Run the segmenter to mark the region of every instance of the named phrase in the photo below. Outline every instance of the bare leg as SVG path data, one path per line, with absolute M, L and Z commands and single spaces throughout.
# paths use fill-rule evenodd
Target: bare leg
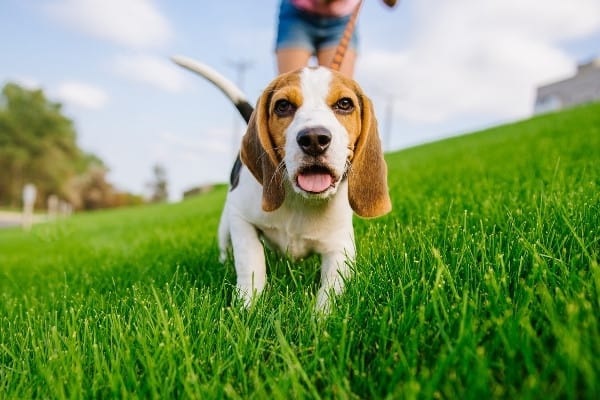
M 348 49 L 345 55 L 341 64 L 339 72 L 340 72 L 346 76 L 352 78 L 353 76 L 354 68 L 357 55 L 355 51 L 351 49 Z M 319 51 L 317 55 L 319 65 L 321 65 L 329 67 L 334 56 L 336 52 L 336 47 L 324 49 Z
M 276 54 L 277 58 L 277 63 L 279 74 L 280 74 L 298 69 L 307 65 L 309 61 L 311 56 L 311 52 L 305 49 L 299 48 L 286 48 L 277 50 Z

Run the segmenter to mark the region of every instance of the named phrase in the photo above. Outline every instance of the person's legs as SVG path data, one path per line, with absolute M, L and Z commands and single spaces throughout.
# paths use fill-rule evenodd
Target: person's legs
M 325 17 L 304 12 L 294 7 L 290 0 L 282 0 L 280 10 L 275 49 L 276 53 L 278 72 L 282 73 L 294 70 L 308 65 L 313 54 L 317 57 L 318 64 L 329 67 L 336 51 L 337 46 L 351 17 Z M 348 49 L 340 67 L 340 72 L 347 76 L 352 77 L 357 56 L 356 50 L 358 42 L 356 29 L 351 38 Z
M 312 19 L 292 5 L 291 0 L 282 0 L 279 14 L 275 49 L 278 73 L 280 74 L 298 69 L 307 65 L 315 49 L 313 41 L 313 29 L 311 25 Z
M 319 27 L 317 39 L 317 54 L 318 64 L 323 66 L 330 67 L 340 42 L 344 34 L 351 16 L 349 15 L 342 18 L 324 18 L 319 21 Z M 357 29 L 355 29 L 352 34 L 348 47 L 340 65 L 339 72 L 351 78 L 352 78 L 357 57 L 358 39 Z
M 277 63 L 278 70 L 279 74 L 295 70 L 302 67 L 308 65 L 312 52 L 308 50 L 301 48 L 281 48 L 276 51 Z
M 357 55 L 355 50 L 348 48 L 340 66 L 339 72 L 343 74 L 348 77 L 352 78 L 356 61 Z M 336 46 L 320 50 L 317 55 L 319 65 L 329 67 L 337 50 Z

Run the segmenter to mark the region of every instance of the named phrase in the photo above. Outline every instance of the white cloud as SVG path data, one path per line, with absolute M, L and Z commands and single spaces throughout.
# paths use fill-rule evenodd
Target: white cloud
M 422 0 L 415 3 L 416 13 L 414 40 L 406 46 L 407 50 L 400 53 L 367 50 L 359 60 L 359 81 L 394 96 L 396 100 L 395 110 L 401 118 L 414 123 L 437 123 L 453 118 L 485 114 L 495 119 L 522 117 L 531 113 L 535 86 L 567 76 L 574 72 L 575 64 L 559 47 L 560 42 L 589 34 L 600 30 L 600 2 L 592 0 L 559 1 L 555 0 L 456 0 L 450 1 Z
M 171 62 L 167 59 L 148 55 L 137 54 L 139 55 L 119 56 L 115 58 L 114 65 L 115 71 L 120 75 L 134 81 L 145 83 L 169 92 L 180 92 L 185 88 L 187 79 L 183 73 Z
M 71 105 L 89 109 L 100 109 L 108 102 L 108 95 L 100 88 L 85 83 L 73 81 L 60 83 L 56 91 L 56 96 L 64 102 Z
M 161 46 L 167 43 L 172 38 L 172 32 L 167 20 L 163 17 L 152 0 L 56 0 L 47 6 L 48 11 L 51 15 L 78 30 L 99 38 L 112 41 L 125 46 L 137 48 L 147 48 Z

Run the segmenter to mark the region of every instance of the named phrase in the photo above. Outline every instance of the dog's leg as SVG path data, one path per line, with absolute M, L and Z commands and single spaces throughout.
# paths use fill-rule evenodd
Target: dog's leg
M 332 300 L 329 296 L 336 295 L 343 293 L 345 280 L 349 278 L 351 274 L 351 270 L 350 265 L 354 264 L 355 253 L 353 245 L 341 251 L 327 253 L 322 255 L 321 273 L 321 286 L 317 294 L 316 309 L 320 312 L 327 314 L 330 310 Z
M 231 240 L 233 249 L 235 266 L 237 277 L 237 291 L 247 308 L 251 305 L 254 296 L 260 294 L 264 288 L 266 283 L 266 268 L 264 250 L 257 231 L 255 227 L 239 217 L 230 220 L 231 228 Z
M 222 213 L 218 229 L 219 258 L 220 263 L 224 263 L 227 259 L 227 252 L 230 245 L 230 232 L 229 219 L 227 207 L 226 205 Z

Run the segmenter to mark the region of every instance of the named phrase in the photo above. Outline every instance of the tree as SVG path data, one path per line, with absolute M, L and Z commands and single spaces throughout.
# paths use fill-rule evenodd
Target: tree
M 107 169 L 102 162 L 92 162 L 83 174 L 78 175 L 68 182 L 67 196 L 68 201 L 78 209 L 92 210 L 109 207 L 112 203 L 112 198 L 114 194 L 114 190 L 111 184 L 106 179 Z
M 168 200 L 168 186 L 166 169 L 161 164 L 156 164 L 153 168 L 153 180 L 147 184 L 150 190 L 150 202 L 164 202 Z
M 14 83 L 8 83 L 3 87 L 0 99 L 0 204 L 15 207 L 20 206 L 22 189 L 25 183 L 35 183 L 38 193 L 36 206 L 45 208 L 46 199 L 51 195 L 56 195 L 69 202 L 77 209 L 95 209 L 120 205 L 139 204 L 140 197 L 116 191 L 106 179 L 108 169 L 99 158 L 80 149 L 76 142 L 76 133 L 73 122 L 62 114 L 62 108 L 60 104 L 48 100 L 41 89 L 27 90 Z
M 72 121 L 61 114 L 61 105 L 47 100 L 41 90 L 27 90 L 13 83 L 9 83 L 4 86 L 0 100 L 0 172 L 0 203 L 17 206 L 20 198 L 21 189 L 26 182 L 32 182 L 36 184 L 39 194 L 38 198 L 42 203 L 46 196 L 52 193 L 64 196 L 64 183 L 87 166 L 82 164 L 83 152 L 77 147 L 75 130 Z

